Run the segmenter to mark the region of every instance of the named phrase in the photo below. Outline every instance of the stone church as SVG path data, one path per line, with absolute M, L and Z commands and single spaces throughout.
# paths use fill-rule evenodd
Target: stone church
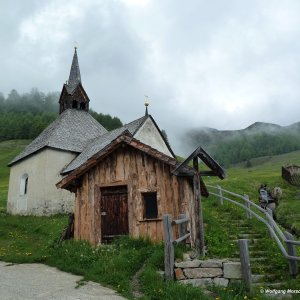
M 81 165 L 82 161 L 84 161 L 97 151 L 97 147 L 102 149 L 119 135 L 125 131 L 145 145 L 149 145 L 161 153 L 173 159 L 175 156 L 156 123 L 147 110 L 145 115 L 116 130 L 109 132 L 89 114 L 89 104 L 90 100 L 82 85 L 77 53 L 75 48 L 69 79 L 63 86 L 59 101 L 59 117 L 52 123 L 17 156 L 9 163 L 10 175 L 7 208 L 8 213 L 24 215 L 47 215 L 70 212 L 74 210 L 75 194 L 65 189 L 57 189 L 56 183 L 61 181 L 66 175 Z

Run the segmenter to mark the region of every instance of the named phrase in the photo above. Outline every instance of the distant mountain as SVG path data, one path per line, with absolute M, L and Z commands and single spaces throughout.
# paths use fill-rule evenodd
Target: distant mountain
M 193 149 L 200 145 L 210 152 L 221 164 L 226 165 L 265 155 L 274 155 L 291 152 L 291 151 L 300 150 L 300 122 L 298 122 L 288 126 L 282 126 L 275 124 L 260 122 L 256 122 L 244 129 L 238 130 L 220 130 L 204 127 L 197 129 L 193 129 L 187 132 L 184 137 L 185 143 L 189 146 L 188 148 Z

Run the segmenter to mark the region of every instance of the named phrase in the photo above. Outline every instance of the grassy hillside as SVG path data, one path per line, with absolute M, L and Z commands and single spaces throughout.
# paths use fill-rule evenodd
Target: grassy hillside
M 274 156 L 269 156 L 252 159 L 251 162 L 252 167 L 248 168 L 245 167 L 246 163 L 244 162 L 237 165 L 227 170 L 227 175 L 226 179 L 222 181 L 214 178 L 205 181 L 208 182 L 218 184 L 225 188 L 237 193 L 249 195 L 251 200 L 258 203 L 258 189 L 261 184 L 266 184 L 270 187 L 274 187 L 277 186 L 282 188 L 283 194 L 276 212 L 277 219 L 280 223 L 288 228 L 290 228 L 300 236 L 300 189 L 289 184 L 281 178 L 281 165 L 294 164 L 300 165 L 300 151 L 295 151 L 290 153 Z
M 21 149 L 25 147 L 28 141 L 10 141 L 0 143 L 0 259 L 16 263 L 33 262 L 40 262 L 57 267 L 62 270 L 83 276 L 85 280 L 92 280 L 114 288 L 120 293 L 130 299 L 134 299 L 133 292 L 137 290 L 145 295 L 142 299 L 180 299 L 196 299 L 203 300 L 212 298 L 203 294 L 200 289 L 180 285 L 175 282 L 165 282 L 157 272 L 163 269 L 163 244 L 154 245 L 144 240 L 131 240 L 127 238 L 122 239 L 109 246 L 104 245 L 95 249 L 83 242 L 68 241 L 58 246 L 56 242 L 63 227 L 67 224 L 66 216 L 38 217 L 10 216 L 5 213 L 9 170 L 6 165 Z M 252 168 L 245 168 L 244 163 L 227 170 L 227 178 L 222 181 L 215 178 L 205 178 L 205 182 L 211 184 L 218 184 L 236 193 L 247 194 L 255 201 L 258 197 L 257 188 L 262 183 L 266 183 L 270 186 L 280 186 L 283 190 L 283 195 L 277 213 L 278 218 L 283 225 L 293 228 L 300 235 L 300 223 L 299 219 L 300 210 L 299 189 L 291 186 L 281 179 L 281 165 L 289 163 L 300 163 L 300 151 L 279 156 L 258 158 L 251 160 Z M 236 226 L 232 224 L 232 216 L 241 214 L 242 212 L 230 206 L 219 207 L 216 200 L 212 197 L 203 200 L 205 231 L 205 237 L 209 257 L 233 257 L 237 247 L 230 240 L 230 228 L 234 230 Z M 266 299 L 258 293 L 250 296 L 241 283 L 227 288 L 213 288 L 213 298 L 225 300 L 240 299 Z M 277 246 L 269 239 L 262 246 L 271 250 L 269 257 L 271 266 L 276 268 L 276 279 L 280 280 L 286 276 L 288 267 L 286 261 L 280 253 Z M 289 280 L 286 286 L 294 288 L 299 285 L 300 278 Z M 266 236 L 269 236 L 265 228 L 256 224 L 257 230 Z M 133 279 L 137 271 L 141 269 L 138 284 Z M 177 248 L 177 257 L 181 256 L 182 250 Z M 265 271 L 260 265 L 259 270 Z
M 6 204 L 8 187 L 9 177 L 9 170 L 10 170 L 7 166 L 7 165 L 15 156 L 19 154 L 21 150 L 22 150 L 29 144 L 30 140 L 12 140 L 8 141 L 0 142 L 0 212 L 2 212 L 6 210 Z

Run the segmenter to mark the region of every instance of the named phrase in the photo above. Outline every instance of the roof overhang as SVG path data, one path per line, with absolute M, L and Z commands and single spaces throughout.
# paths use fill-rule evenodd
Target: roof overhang
M 79 167 L 72 171 L 56 184 L 57 188 L 62 188 L 70 190 L 74 190 L 74 187 L 83 174 L 96 165 L 99 161 L 103 159 L 109 155 L 123 144 L 126 144 L 135 148 L 163 162 L 171 166 L 175 167 L 178 163 L 176 159 L 165 154 L 149 146 L 134 138 L 131 133 L 127 130 L 126 130 L 121 134 L 109 144 L 97 153 L 92 156 L 84 163 Z

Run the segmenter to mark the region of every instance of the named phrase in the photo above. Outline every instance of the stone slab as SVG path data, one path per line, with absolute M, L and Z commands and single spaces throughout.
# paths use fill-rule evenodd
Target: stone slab
M 239 262 L 227 262 L 223 264 L 224 276 L 224 278 L 233 279 L 238 279 L 242 278 L 241 265 L 241 263 Z
M 185 268 L 184 271 L 185 276 L 190 279 L 207 278 L 212 278 L 220 276 L 224 275 L 223 274 L 223 272 L 221 268 Z
M 193 261 L 188 261 L 176 262 L 175 265 L 176 268 L 195 268 L 199 267 L 202 261 L 198 260 L 191 260 Z
M 176 268 L 175 271 L 175 276 L 176 280 L 181 280 L 186 279 L 181 268 Z
M 224 261 L 222 260 L 215 260 L 209 259 L 211 260 L 202 261 L 201 263 L 201 267 L 206 268 L 222 268 L 222 266 Z
M 215 278 L 214 277 L 213 282 L 216 286 L 220 286 L 227 287 L 229 283 L 229 280 L 225 278 L 217 278 L 219 277 Z

